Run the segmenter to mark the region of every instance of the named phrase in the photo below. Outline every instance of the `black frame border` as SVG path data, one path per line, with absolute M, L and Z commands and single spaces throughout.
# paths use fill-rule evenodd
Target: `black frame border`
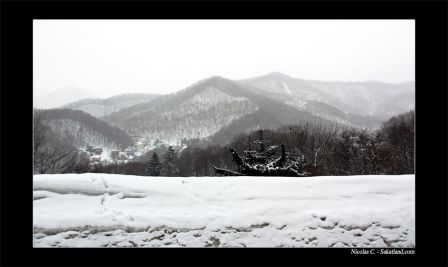
M 35 266 L 50 265 L 103 265 L 107 266 L 126 265 L 221 265 L 286 265 L 290 266 L 317 265 L 323 266 L 384 265 L 404 266 L 423 265 L 428 266 L 447 265 L 447 177 L 448 163 L 446 159 L 447 119 L 447 62 L 448 2 L 442 1 L 254 1 L 76 1 L 2 1 L 1 6 L 1 148 L 0 152 L 1 164 L 1 225 L 0 258 L 2 264 Z M 416 151 L 416 163 L 418 171 L 416 175 L 416 246 L 414 255 L 350 255 L 350 249 L 323 248 L 239 249 L 198 249 L 190 248 L 170 249 L 166 248 L 144 249 L 32 249 L 32 196 L 28 195 L 32 186 L 32 167 L 19 161 L 31 146 L 32 120 L 32 19 L 186 19 L 190 18 L 214 19 L 416 19 Z

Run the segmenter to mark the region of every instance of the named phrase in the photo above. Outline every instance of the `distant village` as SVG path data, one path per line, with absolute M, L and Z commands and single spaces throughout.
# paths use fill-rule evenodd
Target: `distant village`
M 148 139 L 136 136 L 131 136 L 132 140 L 132 145 L 128 147 L 124 151 L 116 150 L 106 150 L 101 147 L 88 146 L 82 149 L 79 149 L 78 151 L 88 157 L 91 165 L 101 164 L 105 165 L 114 164 L 127 163 L 132 161 L 136 161 L 140 159 L 140 157 L 153 150 L 164 150 L 171 146 L 177 152 L 187 147 L 186 141 L 179 141 L 175 145 L 162 141 L 158 139 L 154 140 L 148 140 Z

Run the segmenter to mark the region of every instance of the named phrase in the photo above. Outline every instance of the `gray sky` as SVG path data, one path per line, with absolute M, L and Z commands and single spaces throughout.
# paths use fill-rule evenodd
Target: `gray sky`
M 263 75 L 273 71 L 281 72 L 291 76 L 305 79 L 351 81 L 377 80 L 388 82 L 401 82 L 414 80 L 415 62 L 415 36 L 413 20 L 34 20 L 34 94 L 38 96 L 70 86 L 104 97 L 125 93 L 154 93 L 163 94 L 181 90 L 199 80 L 215 75 L 233 79 L 240 79 Z

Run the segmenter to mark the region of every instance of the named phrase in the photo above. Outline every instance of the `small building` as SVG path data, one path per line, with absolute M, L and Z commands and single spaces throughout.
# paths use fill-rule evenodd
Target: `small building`
M 101 148 L 94 148 L 93 151 L 94 154 L 97 155 L 101 155 L 103 151 L 103 149 Z

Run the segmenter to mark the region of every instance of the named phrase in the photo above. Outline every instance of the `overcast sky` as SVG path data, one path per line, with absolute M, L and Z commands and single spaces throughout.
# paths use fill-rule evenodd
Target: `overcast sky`
M 75 87 L 102 97 L 134 92 L 164 94 L 180 90 L 199 80 L 215 75 L 233 79 L 240 79 L 263 75 L 275 71 L 303 79 L 351 81 L 376 80 L 395 83 L 414 80 L 415 61 L 414 20 L 34 20 L 34 94 L 38 96 L 66 87 Z

